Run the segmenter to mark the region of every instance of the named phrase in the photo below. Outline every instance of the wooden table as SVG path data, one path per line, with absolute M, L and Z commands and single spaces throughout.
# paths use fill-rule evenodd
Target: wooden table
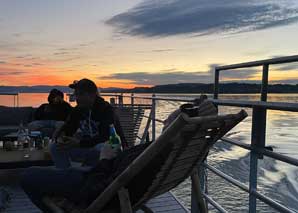
M 0 151 L 0 169 L 8 169 L 23 168 L 33 166 L 46 166 L 53 165 L 53 163 L 47 150 L 48 149 L 39 150 L 35 149 L 31 151 L 28 149 L 22 150 L 6 151 L 2 149 Z

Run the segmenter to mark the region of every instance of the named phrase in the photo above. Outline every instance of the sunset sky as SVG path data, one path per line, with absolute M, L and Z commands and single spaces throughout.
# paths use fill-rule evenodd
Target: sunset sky
M 75 80 L 85 77 L 92 79 L 101 87 L 125 87 L 146 86 L 177 83 L 209 83 L 213 81 L 213 66 L 221 64 L 229 64 L 298 54 L 298 0 L 292 0 L 180 0 L 44 0 L 0 0 L 0 85 L 66 85 Z M 272 83 L 287 83 L 298 84 L 298 63 L 271 67 L 270 79 Z M 250 69 L 235 72 L 227 71 L 223 76 L 221 80 L 253 82 L 260 80 L 260 69 Z

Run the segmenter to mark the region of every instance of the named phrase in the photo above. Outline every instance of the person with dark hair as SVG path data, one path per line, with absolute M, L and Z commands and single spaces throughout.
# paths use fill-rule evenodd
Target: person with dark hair
M 214 104 L 210 101 L 208 99 L 207 95 L 203 94 L 201 94 L 199 98 L 194 99 L 193 103 L 189 103 L 183 104 L 177 109 L 171 113 L 170 114 L 163 122 L 164 125 L 162 131 L 165 131 L 170 125 L 178 116 L 181 112 L 191 113 L 193 113 L 187 110 L 192 110 L 193 112 L 194 113 L 202 115 L 208 114 L 209 115 L 214 115 L 218 113 L 218 111 Z
M 72 109 L 72 108 L 69 103 L 67 103 L 64 99 L 64 93 L 57 89 L 52 89 L 49 94 L 48 97 L 48 103 L 43 104 L 37 108 L 34 114 L 34 121 L 29 124 L 29 129 L 32 130 L 38 130 L 42 131 L 46 129 L 47 134 L 50 136 L 53 132 L 57 126 L 61 125 L 66 119 Z
M 71 160 L 78 160 L 83 161 L 84 165 L 92 167 L 97 163 L 100 154 L 100 150 L 103 145 L 109 138 L 109 129 L 112 124 L 115 126 L 117 132 L 120 136 L 123 148 L 126 148 L 126 142 L 120 126 L 118 122 L 115 122 L 115 115 L 112 106 L 101 97 L 99 95 L 97 87 L 95 83 L 88 79 L 82 79 L 69 85 L 70 88 L 74 89 L 74 94 L 76 98 L 77 106 L 73 109 L 65 123 L 55 135 L 54 138 L 54 143 L 50 144 L 50 152 L 53 160 L 57 168 L 65 169 L 71 167 Z
M 57 89 L 52 89 L 49 94 L 48 99 L 48 103 L 43 104 L 35 111 L 34 118 L 36 120 L 50 120 L 61 121 L 65 121 L 72 108 L 68 102 L 64 101 L 64 93 Z

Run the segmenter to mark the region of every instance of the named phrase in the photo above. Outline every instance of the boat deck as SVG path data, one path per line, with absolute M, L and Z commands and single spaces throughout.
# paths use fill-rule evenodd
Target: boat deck
M 7 213 L 19 213 L 23 212 L 30 213 L 41 213 L 41 211 L 33 204 L 25 193 L 19 185 L 15 183 L 11 183 L 9 180 L 16 179 L 18 172 L 11 171 L 4 175 L 1 171 L 2 175 L 0 187 L 2 187 L 10 193 L 11 199 L 8 206 L 4 212 Z M 176 213 L 187 213 L 189 212 L 179 201 L 171 192 L 168 192 L 155 198 L 151 200 L 147 203 L 147 207 L 149 207 L 153 212 L 160 213 L 164 213 L 162 212 L 169 213 L 169 212 Z M 140 210 L 136 213 L 141 213 L 144 212 Z M 6 181 L 2 179 L 5 177 Z

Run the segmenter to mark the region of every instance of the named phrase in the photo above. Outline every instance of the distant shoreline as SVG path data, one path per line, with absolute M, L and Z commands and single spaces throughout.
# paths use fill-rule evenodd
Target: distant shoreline
M 213 94 L 213 84 L 189 83 L 182 83 L 180 84 L 159 85 L 151 87 L 138 87 L 130 89 L 116 88 L 99 88 L 102 93 L 146 93 L 150 94 L 154 93 L 169 94 L 181 94 L 185 93 L 192 94 L 202 93 Z M 73 91 L 71 89 L 65 86 L 55 86 L 42 85 L 38 86 L 0 86 L 0 93 L 48 93 L 51 89 L 56 88 L 66 93 L 70 93 Z M 261 89 L 261 84 L 235 83 L 223 83 L 219 85 L 219 93 L 228 94 L 256 94 L 260 93 Z M 298 93 L 298 84 L 294 85 L 290 84 L 275 84 L 271 85 L 268 85 L 268 93 L 278 93 L 283 94 L 294 93 Z
M 169 93 L 165 92 L 155 92 L 154 94 L 189 94 L 202 94 L 213 95 L 213 93 L 194 92 L 173 92 Z M 260 92 L 255 92 L 257 93 L 218 93 L 221 94 L 225 94 L 230 95 L 228 94 L 235 95 L 242 94 L 251 95 L 249 94 L 253 95 L 260 94 Z M 18 94 L 48 94 L 48 92 L 18 92 Z M 268 94 L 298 94 L 298 92 L 268 92 Z M 100 92 L 103 94 L 116 93 L 120 94 L 121 93 L 131 93 L 129 92 Z M 152 94 L 154 93 L 148 92 L 132 92 L 135 94 Z M 63 93 L 71 94 L 71 92 L 65 92 Z M 3 92 L 0 92 L 0 96 L 1 94 Z M 14 93 L 12 92 L 11 92 L 12 94 Z

